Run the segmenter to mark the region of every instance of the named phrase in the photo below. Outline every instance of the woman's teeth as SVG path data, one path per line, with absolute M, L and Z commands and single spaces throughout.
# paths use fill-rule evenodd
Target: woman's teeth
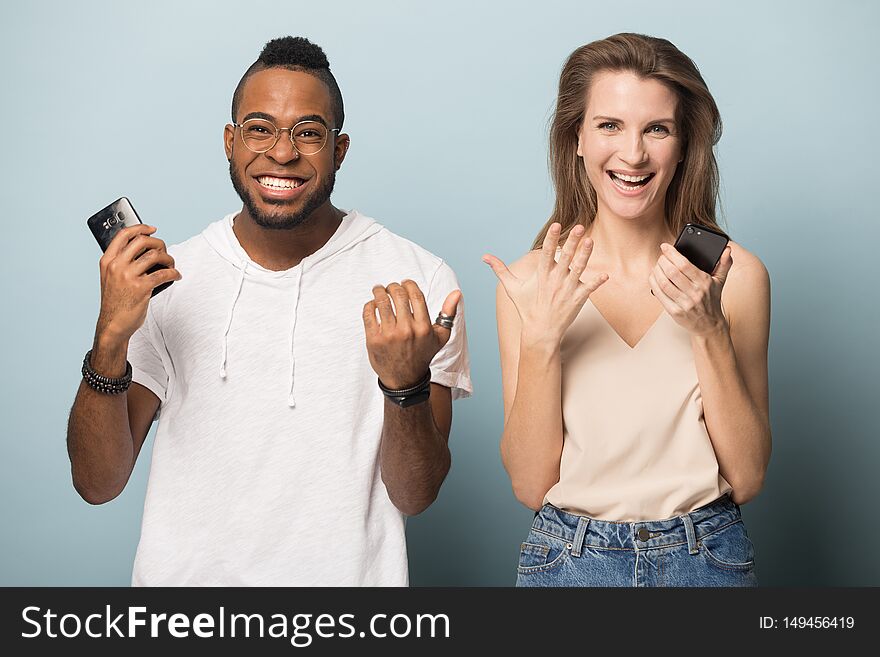
M 643 186 L 655 175 L 652 173 L 639 176 L 631 176 L 623 174 L 614 173 L 609 171 L 609 174 L 614 184 L 624 190 L 633 190 Z
M 258 182 L 264 186 L 273 189 L 290 189 L 295 188 L 301 185 L 302 181 L 298 179 L 279 178 L 268 176 L 262 176 L 258 178 Z

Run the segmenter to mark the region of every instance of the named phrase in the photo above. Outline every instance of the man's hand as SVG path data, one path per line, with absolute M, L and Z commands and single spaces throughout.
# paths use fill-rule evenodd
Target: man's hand
M 432 323 L 423 293 L 413 280 L 405 280 L 400 283 L 392 283 L 385 287 L 377 285 L 372 288 L 374 298 L 364 305 L 363 316 L 368 354 L 372 366 L 384 386 L 395 390 L 404 389 L 416 385 L 426 373 L 433 358 L 450 338 L 451 330 Z M 441 311 L 453 318 L 462 295 L 460 290 L 455 290 L 447 296 Z
M 145 320 L 152 290 L 163 283 L 182 279 L 179 271 L 175 269 L 174 258 L 167 253 L 165 242 L 150 235 L 157 229 L 149 225 L 139 224 L 121 230 L 113 239 L 100 260 L 101 298 L 101 308 L 96 331 L 96 340 L 100 337 L 107 337 L 119 343 L 126 343 Z M 146 272 L 155 265 L 163 265 L 167 267 L 152 273 Z

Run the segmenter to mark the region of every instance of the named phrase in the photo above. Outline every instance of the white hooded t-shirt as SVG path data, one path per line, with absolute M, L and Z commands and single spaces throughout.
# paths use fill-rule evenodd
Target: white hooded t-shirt
M 134 586 L 405 586 L 408 582 L 404 515 L 391 503 L 380 475 L 379 451 L 384 401 L 366 351 L 362 312 L 373 286 L 412 278 L 424 293 L 432 319 L 449 293 L 459 287 L 455 275 L 444 261 L 353 209 L 325 245 L 289 270 L 273 272 L 250 260 L 232 230 L 235 212 L 208 226 L 202 233 L 169 249 L 183 278 L 151 299 L 146 321 L 130 340 L 128 355 L 134 380 L 159 396 L 160 406 L 139 543 L 131 581 Z M 431 361 L 431 381 L 451 388 L 453 399 L 472 393 L 463 307 L 460 303 L 450 340 Z

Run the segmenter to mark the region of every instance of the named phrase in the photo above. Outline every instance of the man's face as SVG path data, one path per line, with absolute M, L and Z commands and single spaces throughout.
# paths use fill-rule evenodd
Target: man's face
M 302 155 L 296 151 L 286 130 L 281 132 L 275 146 L 264 153 L 251 152 L 243 143 L 240 129 L 227 124 L 224 133 L 225 150 L 230 163 L 230 174 L 234 188 L 241 198 L 248 213 L 258 225 L 266 228 L 289 229 L 298 226 L 316 210 L 329 202 L 335 179 L 335 173 L 343 161 L 349 143 L 348 136 L 330 132 L 321 151 L 312 155 Z M 336 128 L 329 91 L 323 82 L 308 73 L 277 68 L 271 68 L 252 74 L 245 83 L 236 119 L 239 124 L 250 118 L 268 119 L 279 128 L 290 128 L 300 121 L 311 120 L 325 124 L 329 128 Z

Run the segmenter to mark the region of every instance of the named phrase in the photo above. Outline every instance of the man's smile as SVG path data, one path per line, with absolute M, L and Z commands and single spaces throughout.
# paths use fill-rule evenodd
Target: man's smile
M 307 186 L 309 179 L 287 175 L 264 175 L 253 176 L 260 188 L 261 193 L 266 199 L 283 200 L 292 199 L 300 195 L 303 188 Z

